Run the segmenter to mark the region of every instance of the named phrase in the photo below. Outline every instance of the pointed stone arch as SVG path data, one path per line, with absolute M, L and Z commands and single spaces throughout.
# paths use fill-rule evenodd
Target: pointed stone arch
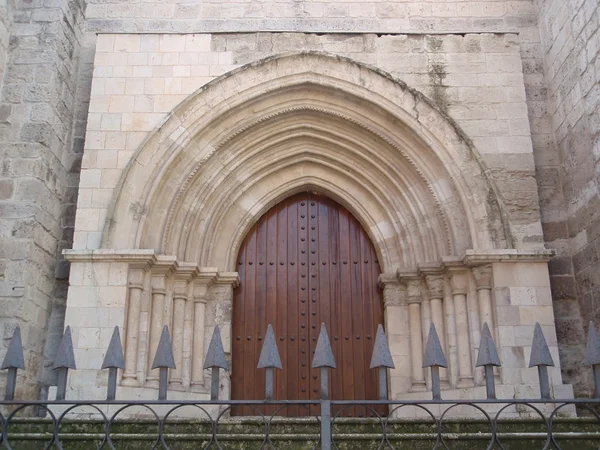
M 355 215 L 369 234 L 379 254 L 382 271 L 387 272 L 452 255 L 460 256 L 468 249 L 480 250 L 513 247 L 503 206 L 479 156 L 457 125 L 422 95 L 387 74 L 348 59 L 317 53 L 301 53 L 273 57 L 241 67 L 209 83 L 176 108 L 138 150 L 122 175 L 106 221 L 102 247 L 120 249 L 147 248 L 188 261 L 227 271 L 235 270 L 235 258 L 246 233 L 269 208 L 291 194 L 304 190 L 319 191 L 339 202 Z

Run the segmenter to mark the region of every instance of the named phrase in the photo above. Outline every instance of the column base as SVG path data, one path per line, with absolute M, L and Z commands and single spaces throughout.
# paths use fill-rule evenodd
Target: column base
M 124 374 L 121 382 L 121 386 L 130 387 L 139 387 L 142 385 L 141 384 L 137 379 L 136 375 L 131 374 L 133 375 Z
M 412 386 L 409 390 L 409 392 L 425 392 L 428 390 L 427 389 L 425 381 L 415 381 L 417 382 L 413 382 Z
M 469 388 L 474 386 L 475 385 L 473 377 L 464 377 L 459 380 L 457 384 L 457 388 Z
M 158 379 L 150 378 L 152 379 L 147 379 L 146 384 L 145 382 L 144 387 L 155 389 L 158 389 L 159 387 L 159 381 Z
M 192 382 L 191 387 L 191 391 L 194 392 L 198 392 L 205 393 L 208 391 L 207 390 L 204 385 L 204 383 L 198 382 Z
M 182 391 L 180 392 L 187 391 L 187 390 L 183 385 L 181 381 L 171 381 L 169 384 L 168 389 L 170 390 L 177 391 Z

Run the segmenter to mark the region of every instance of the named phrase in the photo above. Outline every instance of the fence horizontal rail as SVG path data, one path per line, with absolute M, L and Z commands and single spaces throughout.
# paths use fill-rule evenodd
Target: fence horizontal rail
M 0 425 L 2 429 L 1 442 L 7 450 L 21 448 L 14 443 L 43 442 L 45 448 L 62 450 L 67 442 L 85 442 L 85 448 L 116 449 L 119 443 L 136 442 L 143 446 L 134 448 L 170 449 L 174 442 L 194 442 L 195 448 L 214 449 L 239 448 L 239 442 L 253 443 L 251 448 L 267 449 L 286 448 L 293 441 L 308 448 L 354 448 L 395 449 L 409 441 L 419 441 L 421 449 L 429 441 L 432 449 L 448 449 L 451 442 L 472 442 L 470 448 L 505 448 L 504 443 L 518 441 L 543 443 L 543 449 L 563 449 L 564 442 L 581 441 L 581 449 L 600 447 L 600 400 L 590 399 L 440 400 L 413 401 L 393 400 L 354 401 L 321 399 L 317 400 L 231 400 L 179 401 L 175 400 L 97 401 L 0 401 Z M 382 416 L 372 409 L 375 416 L 363 420 L 346 418 L 332 411 L 348 406 L 369 408 L 386 405 L 392 415 Z M 282 418 L 275 415 L 292 406 L 303 406 L 311 409 L 314 417 L 300 419 Z M 229 419 L 228 412 L 235 405 L 256 406 L 256 416 L 252 418 Z M 394 418 L 393 413 L 409 406 L 421 412 L 420 416 L 409 419 Z M 46 410 L 49 417 L 37 419 L 20 416 L 30 407 Z M 145 409 L 145 417 L 118 419 L 127 409 L 136 407 Z M 186 407 L 196 407 L 202 415 L 194 418 L 183 418 L 175 413 Z M 451 417 L 450 410 L 470 407 L 470 417 Z M 587 412 L 589 416 L 579 419 L 573 417 L 575 407 Z M 258 407 L 278 407 L 274 414 L 263 413 Z M 329 426 L 323 434 L 323 420 L 328 420 Z M 291 431 L 289 425 L 297 427 L 298 432 Z M 78 420 L 78 414 L 83 414 L 83 420 Z

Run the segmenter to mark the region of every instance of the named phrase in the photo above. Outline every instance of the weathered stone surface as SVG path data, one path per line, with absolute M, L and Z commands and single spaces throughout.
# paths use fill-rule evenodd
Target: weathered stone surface
M 498 247 L 557 248 L 559 256 L 549 265 L 562 360 L 566 361 L 565 380 L 576 380 L 579 392 L 585 392 L 586 382 L 576 379 L 578 360 L 562 356 L 574 348 L 586 321 L 600 316 L 596 300 L 599 287 L 600 203 L 596 165 L 600 154 L 599 123 L 597 1 L 554 0 L 523 5 L 508 1 L 486 2 L 467 1 L 345 2 L 226 2 L 211 0 L 198 4 L 176 0 L 165 4 L 140 0 L 111 4 L 101 0 L 87 1 L 85 20 L 82 1 L 53 0 L 49 2 L 17 2 L 12 9 L 0 4 L 0 147 L 0 219 L 2 223 L 2 260 L 7 274 L 0 282 L 1 301 L 22 298 L 27 307 L 5 309 L 7 317 L 25 312 L 39 318 L 58 313 L 51 325 L 62 332 L 63 291 L 67 265 L 61 261 L 60 250 L 72 246 L 94 248 L 100 245 L 105 214 L 122 171 L 149 133 L 189 94 L 238 65 L 253 62 L 280 52 L 318 50 L 353 58 L 389 72 L 428 95 L 459 124 L 479 152 L 499 190 L 500 203 L 492 201 L 485 206 L 496 223 L 507 219 L 511 231 L 501 236 L 494 225 L 487 230 Z M 43 339 L 27 341 L 33 366 L 40 366 Z M 424 130 L 438 125 L 421 104 L 407 105 L 429 121 Z M 44 353 L 47 367 L 56 349 L 56 339 L 47 339 Z M 560 317 L 562 305 L 579 301 L 578 313 Z M 383 239 L 406 239 L 410 226 L 399 232 L 393 230 Z M 80 204 L 75 232 L 75 208 L 81 167 Z M 34 386 L 38 371 L 28 368 L 26 378 Z M 45 329 L 44 319 L 36 319 L 35 337 Z M 515 317 L 515 310 L 506 310 L 506 317 Z M 427 36 L 433 30 L 448 35 Z M 500 285 L 494 293 L 506 293 Z M 416 247 L 409 241 L 403 249 Z

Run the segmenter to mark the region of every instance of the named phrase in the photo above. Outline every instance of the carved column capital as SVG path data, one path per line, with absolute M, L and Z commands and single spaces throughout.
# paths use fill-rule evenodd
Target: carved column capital
M 421 279 L 411 279 L 407 281 L 407 296 L 409 304 L 416 303 L 421 303 L 421 289 L 422 291 L 421 283 Z
M 468 272 L 464 269 L 456 269 L 449 271 L 450 279 L 450 284 L 452 291 L 452 295 L 460 295 L 458 294 L 466 295 L 468 291 L 468 278 L 467 276 Z
M 129 277 L 128 284 L 130 288 L 143 289 L 144 278 L 145 270 L 141 268 L 133 268 L 129 270 Z
M 166 294 L 166 278 L 164 274 L 153 274 L 151 279 L 151 283 L 152 293 L 161 294 Z
M 426 275 L 425 278 L 430 299 L 442 299 L 444 294 L 444 277 L 439 274 L 432 274 L 430 275 Z
M 485 265 L 481 266 L 477 266 L 472 268 L 472 272 L 476 281 L 477 290 L 484 289 L 488 289 L 488 290 L 492 288 L 492 269 L 491 265 Z
M 393 282 L 388 282 L 384 284 L 383 289 L 384 307 L 386 308 L 389 306 L 398 306 L 406 304 L 407 297 L 407 293 L 406 286 L 396 280 Z

